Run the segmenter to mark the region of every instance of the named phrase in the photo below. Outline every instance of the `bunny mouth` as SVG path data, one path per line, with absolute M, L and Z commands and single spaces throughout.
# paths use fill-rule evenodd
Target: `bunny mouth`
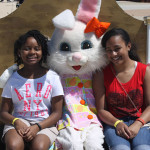
M 80 70 L 81 66 L 79 65 L 77 66 L 72 66 L 73 69 L 77 71 Z

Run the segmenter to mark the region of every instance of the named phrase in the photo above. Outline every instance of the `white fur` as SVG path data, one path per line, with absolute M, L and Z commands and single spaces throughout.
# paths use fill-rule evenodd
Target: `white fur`
M 51 40 L 49 49 L 50 53 L 50 56 L 48 56 L 48 61 L 47 65 L 52 68 L 56 71 L 61 74 L 78 74 L 91 73 L 96 70 L 102 68 L 107 64 L 107 60 L 103 49 L 101 46 L 101 38 L 97 39 L 94 33 L 89 33 L 85 34 L 84 32 L 86 25 L 80 21 L 74 20 L 74 16 L 70 10 L 67 10 L 58 15 L 53 19 L 53 23 L 55 24 L 56 28 L 54 32 Z M 6 69 L 0 78 L 0 88 L 3 88 L 9 78 L 13 72 L 13 68 L 9 67 L 11 68 Z M 64 52 L 60 51 L 60 45 L 63 42 L 67 42 L 70 46 L 72 51 L 68 52 Z M 84 40 L 90 40 L 93 46 L 91 49 L 87 49 L 83 50 L 81 49 L 81 45 Z M 78 60 L 73 58 L 75 58 L 75 54 L 76 52 L 80 53 L 81 58 L 79 61 L 75 61 Z M 77 65 L 81 65 L 81 69 L 77 71 L 72 68 L 72 66 L 76 66 Z M 98 1 L 98 6 L 96 12 L 97 14 L 100 10 L 101 0 Z M 66 18 L 70 19 L 67 21 L 63 19 L 68 19 Z M 80 4 L 78 10 L 79 12 L 79 10 L 81 3 Z
M 85 24 L 79 21 L 76 21 L 75 26 L 72 30 L 64 30 L 56 28 L 51 39 L 50 46 L 50 54 L 51 54 L 48 59 L 48 66 L 50 66 L 56 71 L 61 74 L 79 74 L 90 73 L 105 66 L 107 62 L 103 48 L 101 46 L 101 38 L 96 38 L 95 34 L 91 33 L 84 34 L 84 30 L 86 26 Z M 69 44 L 72 50 L 68 52 L 64 52 L 60 50 L 60 44 L 64 42 L 65 42 Z M 92 48 L 88 49 L 81 49 L 81 45 L 83 41 L 87 41 L 86 40 L 90 41 L 92 44 Z M 79 52 L 82 58 L 78 61 L 73 60 L 75 53 Z M 76 66 L 78 65 L 82 65 L 81 69 L 77 71 L 72 68 L 72 66 Z
M 104 67 L 107 63 L 107 61 L 105 53 L 102 47 L 101 46 L 101 37 L 97 38 L 94 32 L 86 33 L 85 35 L 84 31 L 86 27 L 86 24 L 78 20 L 76 20 L 71 11 L 67 10 L 62 13 L 54 18 L 53 22 L 56 28 L 49 43 L 49 48 L 50 56 L 48 56 L 48 59 L 47 66 L 50 67 L 60 74 L 60 77 L 64 74 L 78 75 L 89 74 Z M 97 128 L 101 131 L 95 131 L 95 129 L 93 133 L 90 127 L 94 125 L 91 125 L 88 127 L 82 132 L 88 134 L 88 136 L 89 137 L 85 136 L 84 137 L 85 142 L 81 141 L 80 144 L 84 144 L 84 148 L 87 150 L 91 150 L 91 149 L 95 150 L 98 149 L 103 150 L 102 144 L 103 142 L 103 137 L 102 128 L 98 127 Z M 13 72 L 11 68 L 7 68 L 9 69 L 0 77 L 1 83 L 0 87 L 3 87 L 8 79 L 11 75 Z M 86 49 L 82 49 L 83 41 L 87 41 L 91 43 L 91 48 Z M 61 47 L 62 43 L 67 43 L 70 50 L 68 51 L 62 51 Z M 57 138 L 62 138 L 64 141 L 65 134 L 68 127 L 60 131 L 60 134 L 62 131 L 62 135 Z M 74 135 L 72 135 L 69 131 L 69 134 L 67 134 L 67 138 L 71 140 Z M 80 66 L 82 67 L 78 70 L 73 69 L 73 66 Z M 101 0 L 98 0 L 98 6 L 97 8 L 101 5 Z M 96 8 L 96 13 L 98 13 L 100 9 L 97 9 Z M 81 133 L 76 131 L 77 135 Z M 78 137 L 75 136 L 76 140 Z M 68 148 L 66 147 L 66 149 L 70 149 Z M 79 149 L 81 148 L 77 148 L 75 149 Z M 77 143 L 74 144 L 77 145 Z M 83 1 L 86 2 L 85 0 Z M 90 2 L 89 0 L 87 1 Z M 69 141 L 72 142 L 74 141 Z
M 75 18 L 72 12 L 72 11 L 67 9 L 67 10 L 64 11 L 52 19 L 54 26 L 58 28 L 65 29 L 73 29 L 75 22 Z
M 64 150 L 83 150 L 83 147 L 85 147 L 85 150 L 104 150 L 103 146 L 101 145 L 105 142 L 104 141 L 103 129 L 96 124 L 91 124 L 91 125 L 85 128 L 84 130 L 78 131 L 75 129 L 71 127 L 67 127 L 59 131 L 59 137 L 58 135 L 57 140 L 61 142 L 63 146 Z
M 0 88 L 3 88 L 5 85 L 7 81 L 13 73 L 15 71 L 18 69 L 18 66 L 15 64 L 13 65 L 4 71 L 2 75 L 0 77 Z

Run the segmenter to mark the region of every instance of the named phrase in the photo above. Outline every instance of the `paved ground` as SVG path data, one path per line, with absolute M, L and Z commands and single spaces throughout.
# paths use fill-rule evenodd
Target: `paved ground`
M 133 2 L 128 1 L 119 1 L 117 2 L 119 5 L 124 11 L 132 16 L 137 19 L 142 20 L 143 20 L 143 17 L 146 16 L 150 16 L 150 3 Z M 7 0 L 2 1 L 4 2 L 0 2 L 0 18 L 2 18 L 8 15 L 14 11 L 15 9 L 16 11 L 16 1 L 14 2 L 7 2 Z
M 7 2 L 7 0 L 2 1 L 4 2 L 0 2 L 0 18 L 2 18 L 8 15 L 14 11 L 16 10 L 16 4 L 17 2 L 16 1 L 12 2 Z
M 143 20 L 143 17 L 146 16 L 150 16 L 150 3 L 133 2 L 128 1 L 119 1 L 117 2 L 122 9 L 127 13 L 137 19 L 142 20 Z

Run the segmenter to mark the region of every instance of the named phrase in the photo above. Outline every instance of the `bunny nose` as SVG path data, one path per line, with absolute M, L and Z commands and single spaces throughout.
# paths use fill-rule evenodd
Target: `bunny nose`
M 81 53 L 77 53 L 79 52 L 75 53 L 72 55 L 72 60 L 76 61 L 74 62 L 79 62 L 81 59 L 82 58 Z

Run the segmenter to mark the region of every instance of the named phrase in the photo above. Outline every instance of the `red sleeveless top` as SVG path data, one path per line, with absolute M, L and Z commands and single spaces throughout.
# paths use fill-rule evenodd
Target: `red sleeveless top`
M 121 83 L 124 88 L 134 103 L 136 107 L 136 108 L 135 108 L 126 94 L 118 81 L 112 71 L 111 67 L 113 67 L 112 64 L 110 64 L 103 70 L 104 76 L 104 83 L 106 91 L 106 98 L 107 108 L 115 117 L 119 118 L 127 116 L 141 117 L 140 116 L 144 108 L 143 95 L 143 88 L 144 78 L 146 70 L 147 65 L 138 62 L 134 74 L 130 80 L 126 83 Z M 137 112 L 137 108 L 139 111 L 140 112 Z

